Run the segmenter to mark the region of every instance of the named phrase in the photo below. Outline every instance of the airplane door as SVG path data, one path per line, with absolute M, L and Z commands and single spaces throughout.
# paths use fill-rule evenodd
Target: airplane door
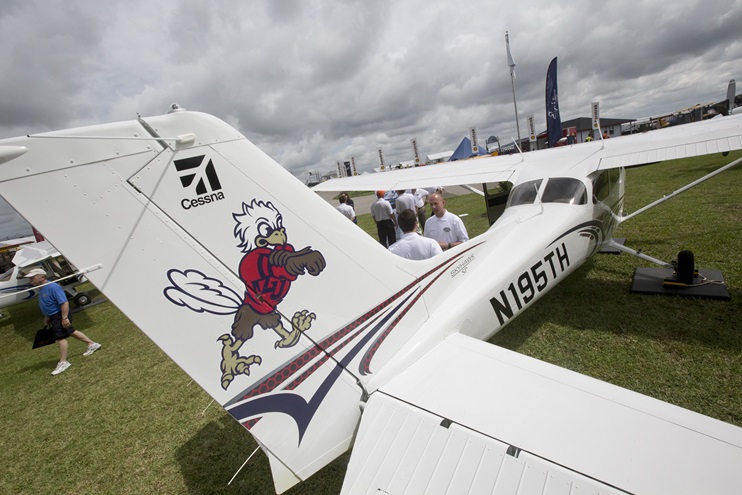
M 510 192 L 512 189 L 512 183 L 507 181 L 494 183 L 483 184 L 483 188 L 489 224 L 490 227 L 502 214 L 507 204 Z

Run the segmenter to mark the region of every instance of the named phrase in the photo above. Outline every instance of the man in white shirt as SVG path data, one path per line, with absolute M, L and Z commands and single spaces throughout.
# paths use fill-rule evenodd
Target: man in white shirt
M 416 213 L 417 212 L 416 201 L 415 197 L 410 190 L 399 190 L 395 205 L 395 208 L 398 224 L 397 238 L 401 238 L 404 233 L 399 226 L 399 216 L 403 211 L 407 210 L 411 210 Z
M 347 194 L 343 193 L 339 196 L 339 200 L 340 204 L 335 208 L 339 211 L 345 216 L 352 221 L 356 218 L 356 216 L 353 208 L 346 203 L 348 199 Z
M 422 260 L 427 259 L 442 253 L 441 248 L 437 242 L 431 239 L 422 236 L 417 233 L 418 221 L 416 213 L 412 210 L 404 210 L 399 214 L 398 219 L 399 225 L 404 233 L 401 239 L 400 239 L 388 248 L 392 253 L 410 260 Z
M 417 212 L 416 201 L 415 196 L 408 190 L 403 192 L 398 190 L 399 195 L 396 201 L 396 209 L 397 217 L 403 211 L 407 210 L 411 210 L 416 213 Z
M 445 201 L 440 193 L 434 193 L 429 196 L 429 201 L 433 215 L 426 221 L 425 228 L 425 236 L 435 240 L 439 243 L 441 249 L 446 250 L 469 240 L 465 226 L 459 217 L 445 210 Z
M 396 218 L 390 203 L 385 198 L 385 191 L 381 190 L 376 192 L 377 200 L 371 206 L 371 214 L 377 226 L 377 232 L 379 241 L 384 247 L 388 247 L 396 242 Z

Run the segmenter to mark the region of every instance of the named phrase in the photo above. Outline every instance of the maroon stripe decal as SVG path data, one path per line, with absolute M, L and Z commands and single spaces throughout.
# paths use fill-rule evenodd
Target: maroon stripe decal
M 412 285 L 421 282 L 434 271 L 438 269 L 445 264 L 445 268 L 432 279 L 428 285 L 424 287 L 400 313 L 393 321 L 388 328 L 383 331 L 365 354 L 359 367 L 359 373 L 363 375 L 367 375 L 371 373 L 370 368 L 371 361 L 383 342 L 394 329 L 401 320 L 421 297 L 447 270 L 451 266 L 461 259 L 465 253 L 475 248 L 482 243 L 478 243 L 463 251 L 457 256 L 438 266 L 415 281 Z

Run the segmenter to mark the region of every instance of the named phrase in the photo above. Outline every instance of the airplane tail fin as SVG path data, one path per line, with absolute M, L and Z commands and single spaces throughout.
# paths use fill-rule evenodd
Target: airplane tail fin
M 736 93 L 736 83 L 734 79 L 731 79 L 728 84 L 726 98 L 723 100 L 713 104 L 712 107 L 714 111 L 718 114 L 725 116 L 732 115 L 734 112 Z
M 82 269 L 99 264 L 103 267 L 86 274 L 90 280 L 183 369 L 253 434 L 269 457 L 279 493 L 318 470 L 349 448 L 358 421 L 366 377 L 391 351 L 377 351 L 381 337 L 395 321 L 392 315 L 404 311 L 417 315 L 417 323 L 428 316 L 422 304 L 412 305 L 420 296 L 416 281 L 442 261 L 420 262 L 416 267 L 392 260 L 393 255 L 223 121 L 201 113 L 176 111 L 161 116 L 0 141 L 7 158 L 0 168 L 0 193 L 33 225 L 39 228 L 72 263 Z M 410 337 L 398 329 L 386 342 Z

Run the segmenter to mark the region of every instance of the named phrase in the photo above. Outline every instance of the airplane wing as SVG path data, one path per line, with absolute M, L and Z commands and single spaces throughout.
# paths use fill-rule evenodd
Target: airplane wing
M 714 153 L 722 153 L 742 149 L 742 115 L 721 117 L 691 124 L 680 125 L 645 133 L 606 140 L 599 169 L 636 166 L 661 161 L 699 156 Z
M 742 114 L 661 129 L 643 133 L 520 154 L 473 159 L 401 170 L 328 180 L 313 187 L 314 191 L 343 191 L 403 189 L 510 181 L 514 182 L 524 173 L 535 172 L 540 176 L 546 175 L 556 176 L 576 167 L 583 167 L 583 174 L 602 169 L 636 166 L 661 161 L 742 149 Z
M 666 494 L 733 493 L 742 484 L 742 429 L 692 412 L 460 334 L 454 333 L 370 397 L 363 414 L 343 488 L 342 494 L 471 493 L 565 494 L 580 493 L 622 494 L 627 493 Z
M 519 155 L 479 158 L 465 161 L 440 164 L 373 174 L 367 174 L 347 178 L 333 179 L 316 185 L 312 189 L 316 191 L 341 191 L 396 190 L 422 187 L 453 186 L 451 185 L 486 183 L 513 180 L 513 175 L 522 159 Z

